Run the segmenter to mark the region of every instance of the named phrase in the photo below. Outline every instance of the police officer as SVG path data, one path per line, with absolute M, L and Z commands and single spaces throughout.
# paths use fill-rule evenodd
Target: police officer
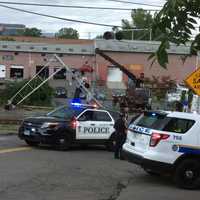
M 126 139 L 127 124 L 126 117 L 125 113 L 121 114 L 119 119 L 115 122 L 114 126 L 115 130 L 115 151 L 114 155 L 115 159 L 122 159 L 122 154 L 121 156 L 122 148 L 122 147 Z

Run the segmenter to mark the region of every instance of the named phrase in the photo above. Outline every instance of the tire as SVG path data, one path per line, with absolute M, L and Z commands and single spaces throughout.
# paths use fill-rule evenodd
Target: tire
M 38 146 L 39 144 L 39 142 L 29 141 L 30 140 L 25 140 L 26 143 L 30 146 Z
M 106 149 L 109 151 L 114 152 L 115 145 L 114 144 L 115 140 L 114 136 L 114 132 L 110 137 L 106 145 Z
M 200 161 L 197 159 L 188 159 L 184 160 L 180 163 L 178 165 L 175 171 L 174 178 L 174 180 L 177 186 L 181 188 L 188 189 L 196 189 L 200 187 Z

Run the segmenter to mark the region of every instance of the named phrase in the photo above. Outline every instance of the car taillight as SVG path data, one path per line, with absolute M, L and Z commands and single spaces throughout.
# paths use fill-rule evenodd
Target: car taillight
M 150 147 L 155 147 L 161 140 L 165 140 L 169 138 L 170 135 L 161 133 L 152 133 L 150 141 Z
M 70 125 L 72 129 L 76 129 L 76 128 L 78 124 L 78 122 L 76 118 L 73 118 L 70 123 Z

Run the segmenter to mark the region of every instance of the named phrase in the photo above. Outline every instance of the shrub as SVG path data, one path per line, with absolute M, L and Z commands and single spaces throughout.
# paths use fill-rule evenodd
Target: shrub
M 52 103 L 52 99 L 54 92 L 53 88 L 50 87 L 48 83 L 45 83 L 45 84 L 28 97 L 26 100 L 21 103 L 25 105 L 42 106 L 50 106 Z M 9 99 L 13 97 L 13 95 L 17 93 L 28 81 L 29 80 L 25 80 L 21 81 L 17 81 L 11 82 L 6 84 L 6 88 L 1 92 L 0 101 L 0 103 L 2 103 L 6 104 Z M 21 93 L 20 91 L 21 96 L 19 95 L 15 96 L 17 97 L 13 99 L 13 104 L 18 104 L 16 103 L 28 94 L 28 93 L 32 91 L 31 87 L 34 88 L 36 88 L 41 82 L 41 80 L 40 79 L 36 79 L 30 83 L 30 86 L 26 86 L 26 87 Z

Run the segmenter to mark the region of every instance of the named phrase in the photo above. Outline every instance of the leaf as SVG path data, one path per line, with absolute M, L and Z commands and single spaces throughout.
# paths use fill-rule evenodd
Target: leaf
M 193 24 L 189 23 L 186 24 L 186 26 L 189 26 L 187 27 L 194 30 L 195 28 Z
M 192 18 L 188 18 L 188 22 L 189 21 L 194 24 L 197 24 L 196 20 Z

